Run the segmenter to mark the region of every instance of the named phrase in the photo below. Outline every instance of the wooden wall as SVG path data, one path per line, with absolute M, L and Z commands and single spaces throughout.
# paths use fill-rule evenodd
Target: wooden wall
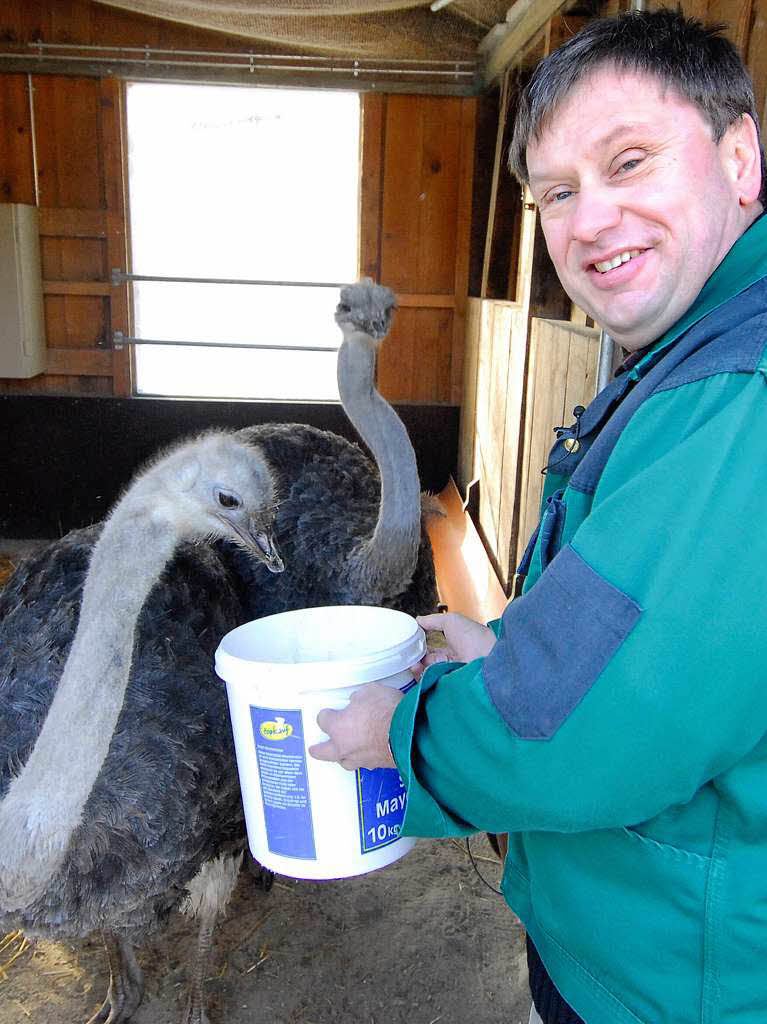
M 128 353 L 113 353 L 104 347 L 114 330 L 127 331 L 129 324 L 126 286 L 112 287 L 109 281 L 111 268 L 127 266 L 123 172 L 122 91 L 115 79 L 77 79 L 54 76 L 0 75 L 0 193 L 3 201 L 39 206 L 47 358 L 46 373 L 29 380 L 0 380 L 0 393 L 130 394 L 130 365 Z
M 461 404 L 468 279 L 476 100 L 470 99 L 366 93 L 363 97 L 363 152 L 361 174 L 361 272 L 388 285 L 397 293 L 399 308 L 390 337 L 379 361 L 378 380 L 382 392 L 391 400 Z
M 0 393 L 131 395 L 131 352 L 112 352 L 108 346 L 114 330 L 131 333 L 128 287 L 110 285 L 110 269 L 129 266 L 125 208 L 123 83 L 111 78 L 78 78 L 49 75 L 0 74 L 0 201 L 37 204 L 40 208 L 48 363 L 45 374 L 27 381 L 0 380 Z M 394 402 L 461 403 L 476 101 L 468 98 L 363 94 L 362 129 L 360 271 L 386 283 L 398 293 L 400 309 L 379 366 L 379 387 Z M 80 0 L 43 0 L 34 4 L 15 4 L 0 11 L 0 37 L 8 40 L 162 46 L 184 48 L 244 49 L 245 40 L 176 26 Z
M 517 89 L 538 61 L 582 26 L 585 19 L 559 14 L 532 41 L 498 88 L 498 116 L 490 197 L 483 207 L 487 212 L 483 240 L 475 229 L 472 265 L 482 265 L 471 278 L 480 284 L 476 296 L 469 299 L 466 334 L 465 384 L 459 444 L 458 483 L 504 589 L 509 596 L 514 590 L 514 571 L 537 520 L 543 480 L 541 472 L 554 439 L 553 427 L 573 422 L 572 409 L 586 404 L 595 396 L 600 333 L 581 311 L 571 305 L 560 285 L 549 260 L 532 196 L 523 194 L 504 168 Z M 729 36 L 738 46 L 752 74 L 762 124 L 767 126 L 767 0 L 683 0 L 683 10 L 709 24 L 727 22 Z M 616 13 L 629 5 L 623 0 L 610 0 L 603 13 Z M 480 261 L 475 247 L 485 242 Z

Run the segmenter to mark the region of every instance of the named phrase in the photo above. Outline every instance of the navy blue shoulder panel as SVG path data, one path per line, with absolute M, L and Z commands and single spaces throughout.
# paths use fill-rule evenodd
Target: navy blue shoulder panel
M 658 392 L 722 372 L 753 372 L 765 346 L 767 323 L 767 279 L 761 279 L 689 328 L 658 360 L 636 384 L 604 425 L 570 479 L 569 486 L 584 493 L 594 493 L 605 465 L 627 423 L 643 402 Z
M 515 734 L 522 739 L 546 739 L 551 738 L 589 690 L 638 621 L 642 610 L 635 601 L 604 579 L 568 545 L 559 552 L 530 590 L 509 604 L 503 616 L 503 635 L 483 663 L 483 680 L 490 698 L 500 715 Z
M 757 297 L 754 292 L 761 291 L 759 311 L 749 318 L 721 334 L 702 348 L 694 352 L 680 365 L 673 370 L 655 389 L 655 393 L 672 389 L 721 373 L 753 373 L 762 358 L 767 342 L 767 282 L 759 281 L 740 299 Z

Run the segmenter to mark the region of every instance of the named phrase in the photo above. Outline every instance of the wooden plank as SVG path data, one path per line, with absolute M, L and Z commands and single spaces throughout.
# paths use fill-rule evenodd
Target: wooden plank
M 471 520 L 464 510 L 458 490 L 452 479 L 438 497 L 446 513 L 446 516 L 429 516 L 426 521 L 434 555 L 436 576 L 441 602 L 446 605 L 448 611 L 458 612 L 476 621 L 487 622 L 500 617 L 507 603 L 505 595 Z
M 452 294 L 398 294 L 396 296 L 398 307 L 403 308 L 431 308 L 452 309 L 456 308 L 456 296 Z
M 380 280 L 396 291 L 401 309 L 396 347 L 384 347 L 379 364 L 378 382 L 387 399 L 460 402 L 464 334 L 449 311 L 455 309 L 463 320 L 468 282 L 466 256 L 470 226 L 468 210 L 460 207 L 465 192 L 470 197 L 470 174 L 473 161 L 473 145 L 468 137 L 473 122 L 474 103 L 465 106 L 460 99 L 417 96 L 388 96 L 386 105 L 385 148 L 383 159 L 383 196 L 381 214 L 381 259 Z M 417 317 L 404 318 L 408 310 L 419 313 Z M 459 216 L 463 238 L 458 237 Z M 436 324 L 441 334 L 433 333 Z
M 77 295 L 110 296 L 113 290 L 111 283 L 94 281 L 67 281 L 43 280 L 43 293 L 47 295 Z
M 549 19 L 565 6 L 563 0 L 518 0 L 511 11 L 518 5 L 527 8 L 514 26 L 487 55 L 483 76 L 485 85 L 491 85 L 510 66 L 521 60 L 524 50 L 546 26 Z
M 361 98 L 361 135 L 360 148 L 361 154 L 359 188 L 360 194 L 360 216 L 359 263 L 361 275 L 380 281 L 384 150 L 385 142 L 386 95 L 366 92 Z
M 532 195 L 526 185 L 523 194 L 523 203 L 519 247 L 518 274 L 516 290 L 517 301 L 523 309 L 527 310 L 529 306 L 532 281 L 531 276 L 531 271 L 535 242 L 537 214 L 537 209 L 532 200 Z
M 503 445 L 506 414 L 506 387 L 508 371 L 510 321 L 509 316 L 509 307 L 499 303 L 491 303 L 487 320 L 488 336 L 483 343 L 481 356 L 486 365 L 483 377 L 483 386 L 479 393 L 479 399 L 486 409 L 478 436 L 480 459 L 480 500 L 479 521 L 486 543 L 494 557 L 498 562 L 499 521 L 501 484 L 503 469 Z
M 75 238 L 105 238 L 107 234 L 107 222 L 106 211 L 100 210 L 64 208 L 41 207 L 39 213 L 40 234 L 47 236 L 59 236 Z
M 84 375 L 78 376 L 42 374 L 34 378 L 24 380 L 0 379 L 0 393 L 7 394 L 62 394 L 82 396 L 99 396 L 112 395 L 112 376 L 105 377 Z
M 569 350 L 569 332 L 554 332 L 550 322 L 533 318 L 531 322 L 530 337 L 530 366 L 527 384 L 527 406 L 524 461 L 524 489 L 521 497 L 520 530 L 517 554 L 519 560 L 530 535 L 537 524 L 544 479 L 541 471 L 546 464 L 549 451 L 555 439 L 553 427 L 562 424 L 564 416 L 564 398 Z
M 761 119 L 763 131 L 767 129 L 767 0 L 757 0 L 753 5 L 753 19 L 750 33 L 745 51 L 745 59 L 753 80 L 756 103 L 756 110 Z
M 450 401 L 454 404 L 460 404 L 462 398 L 466 319 L 466 309 L 468 300 L 474 159 L 477 106 L 476 100 L 462 100 L 461 105 L 460 136 L 460 163 L 458 175 L 457 215 L 454 278 L 455 300 L 456 308 L 453 324 L 452 348 L 450 358 Z
M 726 34 L 744 56 L 747 51 L 752 16 L 753 0 L 709 0 L 707 14 L 705 19 L 706 24 L 724 23 L 726 27 Z
M 506 388 L 506 414 L 504 432 L 502 474 L 500 487 L 498 557 L 500 578 L 508 595 L 517 563 L 516 556 L 519 522 L 520 479 L 521 475 L 525 377 L 527 360 L 527 318 L 521 308 L 512 308 L 509 335 L 509 355 Z
M 104 240 L 95 238 L 74 238 L 41 235 L 40 242 L 43 280 L 49 282 L 100 282 L 106 285 L 107 270 Z
M 495 302 L 492 325 L 492 361 L 490 375 L 491 392 L 487 397 L 489 408 L 488 432 L 483 445 L 485 471 L 491 476 L 483 482 L 482 490 L 486 496 L 487 512 L 491 506 L 496 544 L 493 553 L 503 584 L 506 580 L 508 550 L 503 551 L 503 536 L 508 533 L 508 524 L 502 523 L 501 512 L 503 484 L 507 468 L 505 464 L 506 431 L 509 420 L 508 409 L 509 398 L 508 389 L 512 328 L 515 310 L 511 306 Z
M 125 85 L 112 77 L 100 82 L 100 127 L 102 142 L 104 193 L 108 212 L 107 223 L 106 260 L 109 268 L 127 268 L 129 264 L 127 217 L 127 154 L 123 142 L 128 138 L 124 105 Z M 128 282 L 111 289 L 108 330 L 110 338 L 115 330 L 130 335 L 132 331 L 132 316 Z M 135 353 L 131 346 L 115 354 L 113 364 L 115 395 L 127 396 L 133 393 Z
M 108 299 L 98 296 L 70 295 L 72 296 L 45 295 L 44 302 L 47 344 L 53 348 L 78 348 L 84 346 L 97 347 L 109 337 L 108 330 Z
M 35 114 L 39 202 L 41 206 L 53 207 L 103 209 L 105 205 L 99 142 L 101 133 L 100 116 L 100 85 L 98 80 L 65 77 L 56 75 L 35 75 L 33 79 Z
M 458 192 L 461 145 L 461 122 L 462 100 L 455 98 L 422 97 L 422 148 L 418 202 L 420 209 L 419 231 L 415 241 L 417 253 L 417 289 L 422 292 L 453 293 L 455 286 L 455 265 L 457 250 Z
M 413 293 L 418 291 L 418 240 L 420 233 L 421 210 L 420 187 L 423 123 L 421 113 L 421 98 L 416 96 L 389 96 L 387 100 L 386 116 L 382 211 L 381 280 L 398 293 Z
M 33 138 L 28 78 L 21 74 L 0 74 L 0 173 L 0 199 L 5 203 L 18 203 L 36 205 Z
M 488 282 L 496 217 L 500 178 L 504 161 L 503 154 L 503 140 L 507 121 L 510 92 L 510 74 L 506 73 L 502 80 L 500 90 L 498 121 L 496 131 L 496 143 L 494 156 L 490 200 L 488 214 L 482 269 L 482 277 L 480 295 L 483 298 L 487 297 Z
M 390 401 L 449 402 L 449 359 L 445 355 L 445 340 L 452 336 L 452 311 L 447 308 L 401 308 L 395 316 L 388 338 L 379 352 L 377 380 L 379 390 Z
M 475 452 L 477 397 L 477 378 L 479 355 L 482 299 L 470 298 L 467 305 L 467 315 L 465 323 L 465 348 L 464 371 L 459 438 L 458 471 L 458 485 L 465 494 L 469 484 L 476 476 Z
M 445 352 L 445 339 L 450 337 L 453 314 L 449 311 L 424 309 L 415 311 L 415 334 L 417 349 L 417 355 L 412 380 L 408 388 L 409 400 L 420 402 L 445 402 L 449 400 L 450 377 L 450 364 Z
M 592 401 L 596 394 L 600 338 L 600 330 L 587 328 L 577 329 L 570 329 L 569 359 L 564 404 L 564 418 L 568 423 L 573 422 L 572 410 L 578 405 L 585 407 Z
M 46 359 L 46 373 L 50 375 L 75 375 L 111 377 L 113 356 L 111 351 L 96 350 L 89 348 L 62 349 L 56 348 L 48 348 Z
M 417 341 L 416 309 L 400 309 L 395 316 L 388 337 L 379 350 L 377 365 L 377 386 L 383 396 L 390 401 L 409 401 L 415 373 L 415 349 Z M 420 364 L 420 353 L 418 359 Z

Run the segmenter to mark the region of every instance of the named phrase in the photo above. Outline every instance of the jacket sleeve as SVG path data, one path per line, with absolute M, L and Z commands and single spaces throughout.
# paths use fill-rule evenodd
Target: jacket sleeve
M 714 376 L 652 397 L 631 420 L 603 473 L 590 513 L 528 593 L 507 607 L 499 640 L 488 658 L 460 666 L 433 666 L 397 709 L 390 734 L 395 757 L 408 786 L 408 810 L 403 830 L 411 835 L 459 835 L 476 828 L 497 832 L 524 830 L 576 831 L 636 824 L 682 802 L 753 749 L 767 729 L 767 627 L 767 530 L 764 526 L 767 480 L 764 470 L 764 439 L 767 435 L 767 386 L 760 372 Z

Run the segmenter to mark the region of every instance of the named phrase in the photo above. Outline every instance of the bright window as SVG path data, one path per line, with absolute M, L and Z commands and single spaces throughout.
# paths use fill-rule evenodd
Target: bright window
M 351 282 L 357 278 L 359 140 L 359 94 L 333 91 L 152 84 L 132 84 L 127 94 L 132 273 L 144 276 L 211 278 L 307 282 Z M 135 336 L 143 339 L 337 348 L 342 338 L 332 316 L 339 294 L 335 288 L 134 282 Z M 336 401 L 335 352 L 140 345 L 136 347 L 137 391 L 142 394 Z

